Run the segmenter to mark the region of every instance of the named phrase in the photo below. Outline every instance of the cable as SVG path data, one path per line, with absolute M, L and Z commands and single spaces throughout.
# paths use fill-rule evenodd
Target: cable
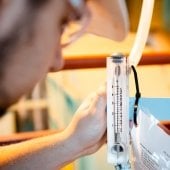
M 134 107 L 134 112 L 133 119 L 135 126 L 139 125 L 137 123 L 137 115 L 138 103 L 141 96 L 141 94 L 139 88 L 138 77 L 137 72 L 134 66 L 132 65 L 131 67 L 133 71 L 134 75 L 136 90 L 135 100 Z

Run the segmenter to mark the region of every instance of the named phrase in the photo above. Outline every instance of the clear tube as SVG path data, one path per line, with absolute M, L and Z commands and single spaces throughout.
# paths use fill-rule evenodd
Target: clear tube
M 136 35 L 135 41 L 129 56 L 129 64 L 132 65 L 137 66 L 141 58 L 142 54 L 143 51 L 148 37 L 150 27 L 152 16 L 154 5 L 154 0 L 143 0 L 142 8 L 141 13 L 140 20 L 138 25 L 138 29 Z
M 126 57 L 125 57 L 121 54 L 117 54 L 107 58 L 107 135 L 108 153 L 107 157 L 108 159 L 108 163 L 114 164 L 113 165 L 118 168 L 123 167 L 120 169 L 128 169 L 126 168 L 122 168 L 129 166 L 129 123 L 128 108 L 129 103 L 128 84 L 128 71 L 129 67 L 128 66 Z

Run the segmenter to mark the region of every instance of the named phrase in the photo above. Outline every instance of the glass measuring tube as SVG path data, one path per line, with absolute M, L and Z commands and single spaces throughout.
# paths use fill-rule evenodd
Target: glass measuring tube
M 129 89 L 128 85 L 129 69 L 126 57 L 125 57 L 121 54 L 116 54 L 109 57 L 107 59 L 107 134 L 108 152 L 107 156 L 108 160 L 108 164 L 109 163 L 113 164 L 116 168 L 116 166 L 120 166 L 123 169 L 128 169 L 123 167 L 128 167 L 129 165 L 129 118 L 128 114 L 129 96 L 129 92 L 128 94 Z

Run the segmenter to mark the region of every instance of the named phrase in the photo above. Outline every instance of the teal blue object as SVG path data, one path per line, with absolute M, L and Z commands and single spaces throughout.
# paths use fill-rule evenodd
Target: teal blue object
M 166 30 L 170 32 L 170 0 L 164 0 L 163 7 L 163 16 L 164 26 Z
M 141 98 L 139 101 L 138 110 L 140 109 L 146 113 L 147 114 L 152 114 L 156 119 L 161 120 L 170 120 L 170 98 Z M 133 118 L 133 112 L 134 98 L 130 98 L 130 105 L 129 109 L 130 117 L 131 121 Z
M 63 96 L 65 100 L 66 104 L 66 105 L 69 109 L 71 114 L 73 115 L 76 110 L 78 107 L 80 103 L 80 101 L 77 101 L 68 94 L 62 87 L 57 84 L 58 83 L 53 80 L 54 79 L 48 78 L 48 80 L 50 84 L 55 90 L 60 92 Z
M 51 88 L 51 92 L 52 91 L 55 93 L 50 96 L 51 97 L 53 98 L 54 106 L 55 110 L 56 108 L 56 113 L 54 112 L 53 114 L 58 114 L 56 115 L 59 119 L 58 120 L 58 124 L 67 126 L 71 120 L 79 105 L 80 105 L 80 101 L 79 101 L 75 99 L 69 94 L 59 85 L 58 84 L 55 80 L 49 77 L 47 79 L 48 84 Z M 53 119 L 51 115 L 49 115 L 49 120 L 50 128 L 57 129 L 57 128 L 61 128 L 54 119 Z

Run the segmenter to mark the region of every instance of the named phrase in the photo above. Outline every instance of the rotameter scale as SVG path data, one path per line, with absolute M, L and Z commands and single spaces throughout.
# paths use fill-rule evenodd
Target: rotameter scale
M 110 163 L 114 163 L 115 167 L 118 169 L 126 169 L 130 168 L 129 159 L 129 118 L 127 113 L 129 101 L 128 84 L 128 80 L 129 68 L 127 60 L 122 54 L 115 54 L 108 58 L 107 59 L 107 76 L 108 74 L 107 81 L 107 120 L 108 124 L 107 128 L 108 138 L 107 143 L 108 141 L 108 162 Z

